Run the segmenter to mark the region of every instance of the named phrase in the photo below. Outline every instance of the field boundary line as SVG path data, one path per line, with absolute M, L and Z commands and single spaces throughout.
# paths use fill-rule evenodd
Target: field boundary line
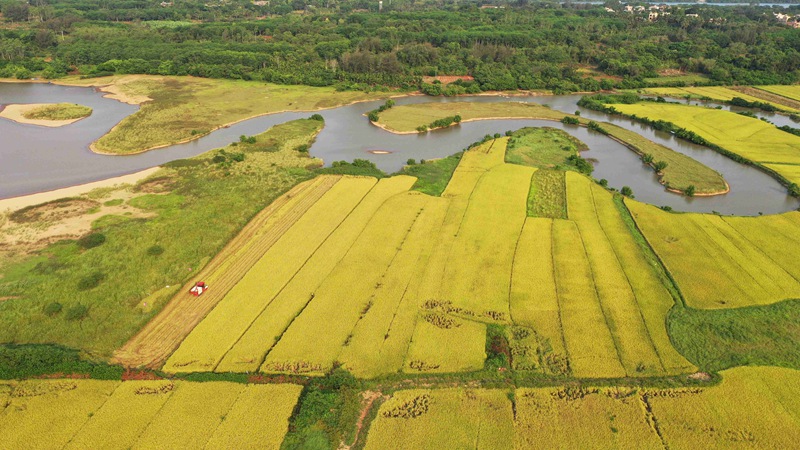
M 551 259 L 552 273 L 556 295 L 557 313 L 559 324 L 559 330 L 563 347 L 569 366 L 569 371 L 571 374 L 572 370 L 571 363 L 572 361 L 564 332 L 564 326 L 562 312 L 561 295 L 559 291 L 559 287 L 555 257 L 555 245 L 554 224 L 556 219 L 550 219 L 550 238 L 551 247 L 550 255 Z M 539 360 L 540 366 L 544 368 L 543 356 L 539 353 Z
M 62 448 L 67 448 L 72 441 L 77 437 L 96 413 L 101 410 L 112 397 L 115 392 L 122 386 L 123 381 L 121 381 L 114 389 L 94 411 L 93 410 L 91 416 L 87 415 L 86 420 L 80 425 L 72 435 L 66 442 Z
M 374 190 L 378 183 L 376 182 L 353 207 L 337 225 L 331 231 L 309 255 L 301 265 L 283 285 L 269 301 L 265 303 L 263 307 L 250 323 L 240 334 L 236 340 L 221 356 L 210 371 L 214 372 L 230 351 L 252 327 L 253 325 L 264 312 L 267 308 L 285 289 L 294 280 L 298 273 L 304 269 L 309 261 L 328 240 L 351 215 L 371 192 Z M 280 335 L 282 336 L 294 320 L 301 313 L 298 313 Z M 313 293 L 300 312 L 306 308 L 314 296 Z M 271 349 L 278 342 L 277 339 L 264 355 L 264 360 Z
M 794 280 L 800 285 L 800 279 L 799 279 L 790 273 L 780 264 L 762 250 L 760 246 L 758 246 L 732 225 L 722 218 L 724 220 L 720 221 L 733 233 L 741 237 L 743 241 L 744 241 L 751 245 L 755 252 L 759 253 L 766 259 L 770 261 L 784 273 Z M 775 232 L 773 229 L 769 231 Z M 782 235 L 782 233 L 777 233 Z
M 626 271 L 620 259 L 616 249 L 608 237 L 608 234 L 602 224 L 597 213 L 597 204 L 594 189 L 590 188 L 591 195 L 597 223 L 607 240 L 617 263 L 622 273 L 625 278 L 631 293 L 637 306 L 637 311 L 640 318 L 643 329 L 646 331 L 650 346 L 658 358 L 662 370 L 665 374 L 667 371 L 663 359 L 654 341 L 650 330 L 647 326 L 647 322 L 642 311 L 643 309 L 635 290 Z
M 152 416 L 146 425 L 142 429 L 133 441 L 131 448 L 135 448 L 137 443 L 141 440 L 143 436 L 154 422 L 156 418 L 163 410 L 166 406 L 172 399 L 178 389 L 180 389 L 175 381 L 172 382 L 176 384 L 175 389 L 171 390 L 168 394 L 168 398 L 162 403 L 158 409 Z
M 525 208 L 525 217 L 519 230 L 516 241 L 514 252 L 511 263 L 511 269 L 509 274 L 508 295 L 508 300 L 509 319 L 512 324 L 516 322 L 513 320 L 512 296 L 514 273 L 515 266 L 520 243 L 524 229 L 528 219 L 527 212 L 527 204 L 530 197 L 530 193 L 532 189 L 533 177 L 537 170 L 534 170 L 529 181 L 529 186 L 528 197 L 526 197 Z
M 634 238 L 637 243 L 646 253 L 651 255 L 660 268 L 660 274 L 662 274 L 667 278 L 661 280 L 663 285 L 665 281 L 669 283 L 675 291 L 677 298 L 673 295 L 672 289 L 667 288 L 667 290 L 673 298 L 675 304 L 684 308 L 688 308 L 685 297 L 674 277 L 667 267 L 659 254 L 655 250 L 647 237 L 642 231 L 638 223 L 632 213 L 623 199 L 620 200 L 618 210 L 622 211 L 623 208 L 629 218 L 632 225 L 627 225 L 631 231 L 640 236 L 644 245 Z M 665 317 L 665 326 L 667 325 Z M 627 224 L 628 222 L 622 219 Z
M 600 294 L 597 290 L 595 270 L 589 262 L 590 261 L 586 247 L 583 234 L 580 229 L 576 221 L 571 221 L 574 223 L 580 237 L 581 246 L 584 251 L 584 255 L 588 264 L 592 279 L 592 285 L 602 314 L 608 331 L 611 336 L 617 355 L 617 360 L 627 377 L 628 374 L 624 364 L 620 349 L 619 338 L 612 330 L 609 320 L 609 315 Z
M 414 227 L 418 222 L 420 216 L 426 207 L 422 206 L 418 211 L 411 225 L 404 234 L 402 239 L 388 264 L 379 278 L 377 283 L 383 286 L 383 281 L 391 270 L 392 266 L 400 253 L 402 252 L 407 239 Z M 357 319 L 350 330 L 350 335 L 352 335 L 358 325 L 369 312 L 368 310 L 367 313 Z M 372 301 L 375 297 L 380 287 L 375 287 L 368 299 L 368 301 Z M 338 351 L 335 360 L 339 360 L 339 358 L 342 354 L 344 346 L 341 346 Z M 395 311 L 399 310 L 399 306 L 402 302 L 402 295 L 398 301 Z M 410 276 L 409 280 L 406 284 L 406 290 L 410 282 Z M 386 341 L 386 337 L 381 343 L 381 345 Z M 420 260 L 418 256 L 417 261 Z
M 208 448 L 208 443 L 211 441 L 218 431 L 220 427 L 231 411 L 240 400 L 242 396 L 253 384 L 242 384 L 243 387 L 237 395 L 235 400 L 231 404 L 224 414 L 223 419 L 219 421 L 213 431 L 209 435 L 207 440 L 203 446 L 203 450 L 204 449 Z
M 750 272 L 748 269 L 741 265 L 738 261 L 734 260 L 733 255 L 720 245 L 702 225 L 695 223 L 696 227 L 702 231 L 708 239 L 711 244 L 720 251 L 723 255 L 727 256 L 730 262 L 737 267 L 751 279 L 758 286 L 764 291 L 768 291 L 768 287 L 763 286 Z M 705 221 L 708 225 L 713 227 L 715 224 Z M 731 241 L 723 235 L 722 237 L 728 242 Z M 746 260 L 746 255 L 740 251 L 745 258 Z
M 195 300 L 192 305 L 195 309 L 199 306 L 208 310 L 201 315 L 187 311 L 185 307 L 189 297 L 181 296 L 193 283 L 188 280 L 172 297 L 156 315 L 152 318 L 132 337 L 121 347 L 115 350 L 112 360 L 129 367 L 145 366 L 149 367 L 158 366 L 175 351 L 196 326 L 214 309 L 227 293 L 215 290 L 200 299 L 200 305 Z M 254 259 L 254 263 L 260 259 L 239 248 L 239 244 L 251 251 L 256 243 L 249 243 L 251 233 L 257 235 L 259 239 L 264 239 L 265 232 L 258 233 L 260 228 L 289 204 L 294 197 L 302 196 L 296 204 L 291 204 L 290 209 L 279 215 L 275 220 L 279 222 L 284 219 L 293 223 L 306 213 L 294 210 L 306 197 L 317 195 L 321 196 L 341 180 L 339 176 L 325 176 L 311 179 L 292 187 L 252 217 L 248 223 L 243 226 L 207 264 L 189 279 L 211 275 L 229 263 L 228 259 L 236 257 L 237 261 L 230 262 L 248 265 L 248 260 Z M 173 320 L 186 317 L 187 313 L 193 324 L 191 327 L 178 327 L 173 324 Z M 243 272 L 237 281 L 229 281 L 222 285 L 223 291 L 226 284 L 231 284 L 229 290 L 244 277 Z M 276 239 L 262 251 L 261 256 L 278 240 Z M 284 227 L 281 223 L 275 223 L 269 228 Z M 170 349 L 164 348 L 164 341 L 168 341 Z

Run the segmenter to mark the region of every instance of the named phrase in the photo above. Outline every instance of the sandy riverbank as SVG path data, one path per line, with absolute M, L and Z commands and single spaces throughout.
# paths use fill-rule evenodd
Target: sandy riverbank
M 22 196 L 5 199 L 0 199 L 0 212 L 8 210 L 15 210 L 29 206 L 35 205 L 50 201 L 68 197 L 72 197 L 81 195 L 98 188 L 110 187 L 123 184 L 132 184 L 149 176 L 157 171 L 160 167 L 154 167 L 131 174 L 126 175 L 60 189 Z
M 5 106 L 0 112 L 0 117 L 19 123 L 26 124 L 49 127 L 60 127 L 71 124 L 83 119 L 84 117 L 74 119 L 64 120 L 29 119 L 23 115 L 28 112 L 44 106 L 49 106 L 54 104 L 36 103 L 38 104 L 10 104 Z

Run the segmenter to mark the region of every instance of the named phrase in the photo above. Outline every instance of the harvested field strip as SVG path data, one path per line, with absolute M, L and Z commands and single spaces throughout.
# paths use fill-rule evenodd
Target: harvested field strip
M 176 386 L 172 381 L 130 381 L 120 384 L 105 404 L 93 414 L 89 420 L 74 437 L 66 448 L 85 449 L 95 448 L 116 449 L 131 449 L 139 437 L 173 393 Z
M 790 86 L 780 85 L 769 85 L 767 86 L 756 86 L 754 89 L 774 94 L 790 101 L 800 110 L 800 87 L 794 85 Z
M 598 298 L 592 278 L 592 274 L 579 230 L 574 222 L 556 220 L 553 224 L 553 232 L 554 246 L 553 251 L 555 275 L 562 321 L 563 332 L 572 369 L 574 375 L 580 377 L 625 377 L 625 371 L 619 360 L 619 355 Z
M 0 449 L 40 449 L 63 448 L 85 423 L 93 412 L 100 408 L 119 384 L 115 382 L 88 380 L 33 380 L 16 383 L 11 392 L 7 392 L 9 404 L 4 410 L 0 409 Z
M 359 318 L 370 306 L 371 297 L 391 263 L 401 250 L 404 241 L 430 197 L 415 192 L 392 197 L 378 210 L 346 255 L 320 286 L 311 302 L 293 322 L 267 356 L 261 370 L 267 372 L 285 372 L 287 367 L 305 366 L 313 373 L 322 373 L 330 368 Z
M 324 195 L 287 231 L 276 242 L 217 306 L 189 335 L 167 362 L 163 370 L 171 372 L 185 372 L 213 370 L 228 350 L 236 343 L 247 328 L 261 313 L 265 307 L 291 279 L 325 240 L 354 209 L 376 182 L 375 178 L 360 178 L 344 177 Z
M 769 89 L 764 89 L 764 87 L 737 86 L 730 88 L 740 93 L 751 96 L 756 97 L 758 101 L 769 103 L 781 110 L 791 112 L 797 112 L 800 108 L 800 101 L 788 96 L 774 93 Z M 791 88 L 789 85 L 785 87 Z
M 460 448 L 483 449 L 511 449 L 513 436 L 513 412 L 506 391 L 454 388 L 439 390 L 412 390 L 396 392 L 392 397 L 381 405 L 376 419 L 370 429 L 366 449 L 399 449 L 403 448 L 426 449 Z
M 797 103 L 793 106 L 791 102 L 758 89 L 742 86 L 738 86 L 729 88 L 718 86 L 710 86 L 708 87 L 657 88 L 648 88 L 647 92 L 658 95 L 662 95 L 680 98 L 688 95 L 692 97 L 705 97 L 719 101 L 729 101 L 736 97 L 741 98 L 749 102 L 766 102 L 781 110 L 793 112 L 797 110 Z
M 515 324 L 533 328 L 541 339 L 545 339 L 556 355 L 566 356 L 560 318 L 559 305 L 553 266 L 552 247 L 553 243 L 552 234 L 553 220 L 528 218 L 521 233 L 514 259 L 510 295 L 509 300 L 511 316 Z
M 288 420 L 297 402 L 302 386 L 289 384 L 273 385 L 249 385 L 243 390 L 230 410 L 224 415 L 224 419 L 215 430 L 205 449 L 263 449 L 278 450 L 288 429 Z
M 154 367 L 161 364 L 178 346 L 181 342 L 274 243 L 279 233 L 266 233 L 269 229 L 284 230 L 298 220 L 304 211 L 334 185 L 340 177 L 324 176 L 297 186 L 271 204 L 261 212 L 214 258 L 167 304 L 157 316 L 115 353 L 113 362 L 133 367 L 142 366 Z M 199 298 L 189 295 L 188 291 L 196 279 L 205 279 L 214 287 Z
M 665 286 L 666 279 L 662 280 L 657 271 L 663 270 L 655 261 L 649 262 L 643 253 L 643 249 L 636 243 L 621 214 L 628 214 L 624 206 L 609 198 L 609 201 L 595 201 L 595 205 L 599 222 L 615 252 L 621 266 L 625 272 L 636 299 L 640 313 L 646 326 L 653 345 L 667 374 L 687 373 L 697 369 L 676 351 L 667 332 L 665 320 L 675 301 Z M 599 186 L 593 186 L 596 200 L 608 195 Z
M 663 374 L 663 367 L 642 318 L 638 304 L 627 277 L 616 254 L 599 222 L 596 210 L 596 202 L 612 202 L 611 197 L 604 192 L 597 192 L 601 199 L 595 198 L 592 183 L 586 178 L 575 173 L 566 173 L 569 216 L 576 223 L 585 247 L 595 286 L 601 306 L 627 374 L 631 376 L 638 374 Z
M 352 337 L 337 359 L 356 376 L 368 378 L 384 374 L 395 373 L 402 368 L 408 346 L 413 334 L 415 321 L 419 304 L 406 296 L 409 286 L 416 277 L 420 276 L 430 254 L 430 237 L 435 235 L 442 223 L 448 204 L 447 200 L 437 199 L 429 199 L 405 240 L 401 250 L 392 262 L 369 300 L 370 304 L 368 311 L 361 316 L 352 332 Z
M 303 308 L 323 281 L 345 255 L 380 206 L 392 196 L 407 191 L 414 182 L 414 177 L 397 176 L 380 180 L 353 211 L 325 241 L 280 293 L 271 301 L 230 350 L 226 354 L 215 370 L 219 372 L 229 371 L 234 372 L 257 371 L 263 362 L 264 356 L 285 331 L 291 322 Z
M 137 449 L 192 448 L 202 448 L 223 420 L 241 392 L 246 389 L 246 385 L 223 382 L 214 382 L 196 383 L 185 382 L 176 384 L 176 391 L 150 423 L 134 446 Z
M 439 299 L 453 302 L 453 306 L 460 307 L 494 320 L 509 321 L 508 301 L 511 272 L 516 245 L 526 218 L 526 204 L 531 177 L 536 169 L 504 163 L 488 171 L 479 181 L 471 197 L 461 226 L 451 249 L 442 282 L 442 289 Z

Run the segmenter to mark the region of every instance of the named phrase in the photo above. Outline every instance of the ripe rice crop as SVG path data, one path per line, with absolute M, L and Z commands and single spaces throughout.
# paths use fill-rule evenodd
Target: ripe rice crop
M 9 404 L 4 410 L 0 407 L 0 448 L 9 449 L 40 449 L 63 448 L 92 415 L 106 400 L 120 383 L 114 382 L 91 380 L 32 380 L 13 384 L 13 390 L 6 392 Z M 3 394 L 0 394 L 0 404 L 4 404 Z
M 549 449 L 556 443 L 561 448 L 618 448 L 663 449 L 659 438 L 648 422 L 638 396 L 621 389 L 603 389 L 579 387 L 568 388 L 518 389 L 515 393 L 516 407 L 515 448 L 536 449 Z
M 222 382 L 206 382 L 202 383 L 178 382 L 174 393 L 167 401 L 138 439 L 134 447 L 138 449 L 189 448 L 202 448 L 214 432 L 246 386 L 241 384 Z
M 423 317 L 418 318 L 412 339 L 405 362 L 404 371 L 412 373 L 436 373 L 478 370 L 482 368 L 486 357 L 485 348 L 486 325 L 478 322 L 445 316 L 443 321 L 427 320 Z
M 421 276 L 431 252 L 430 238 L 438 231 L 447 210 L 448 202 L 443 199 L 430 198 L 426 203 L 424 208 L 404 242 L 401 250 L 392 262 L 369 301 L 370 307 L 360 318 L 353 330 L 352 337 L 337 359 L 356 376 L 368 378 L 383 374 L 394 373 L 401 369 L 409 343 L 413 334 L 419 301 L 412 295 L 408 294 L 410 285 Z M 403 207 L 413 207 L 412 203 Z
M 630 105 L 613 105 L 616 109 L 623 113 L 646 117 L 652 120 L 665 120 L 693 132 L 724 149 L 739 155 L 746 159 L 760 163 L 771 163 L 770 167 L 791 182 L 800 183 L 800 179 L 797 175 L 796 165 L 800 164 L 800 137 L 785 132 L 766 122 L 727 111 L 693 106 L 647 102 Z
M 233 372 L 256 371 L 262 363 L 264 356 L 297 315 L 303 308 L 320 285 L 344 256 L 358 237 L 377 210 L 388 198 L 406 191 L 414 184 L 414 177 L 397 176 L 380 180 L 351 213 L 325 241 L 284 288 L 256 319 L 231 349 L 227 352 L 215 371 L 220 372 L 229 371 Z
M 552 241 L 552 232 L 553 220 L 528 218 L 521 233 L 514 261 L 511 281 L 510 302 L 511 319 L 517 324 L 533 328 L 539 336 L 547 341 L 554 354 L 566 357 L 559 315 L 559 305 L 553 268 Z
M 225 414 L 224 419 L 216 429 L 207 444 L 206 449 L 263 449 L 278 450 L 288 429 L 288 420 L 297 402 L 303 386 L 288 384 L 268 385 L 248 385 L 241 393 L 231 409 Z
M 639 227 L 676 281 L 689 305 L 698 308 L 727 308 L 771 303 L 800 295 L 800 284 L 792 274 L 798 272 L 791 261 L 781 254 L 797 242 L 791 238 L 799 229 L 787 224 L 784 217 L 792 217 L 792 213 L 781 215 L 729 221 L 713 215 L 689 214 L 670 214 L 651 206 L 632 201 L 626 201 Z M 747 224 L 752 229 L 753 225 L 744 220 L 764 223 L 767 229 L 785 230 L 771 238 L 763 234 L 763 229 L 753 237 L 738 231 L 727 224 Z M 785 242 L 786 246 L 758 245 L 765 239 L 776 242 Z
M 373 293 L 381 283 L 388 267 L 401 250 L 405 239 L 424 206 L 431 197 L 415 193 L 408 193 L 392 197 L 378 210 L 346 255 L 323 282 L 308 305 L 295 319 L 268 355 L 261 370 L 268 372 L 283 372 L 287 366 L 298 364 L 308 365 L 314 374 L 332 367 L 343 345 L 347 344 L 349 336 L 360 316 L 368 311 Z
M 121 384 L 101 407 L 97 409 L 88 421 L 73 438 L 66 448 L 83 449 L 95 448 L 114 449 L 127 449 L 132 447 L 140 436 L 173 393 L 176 385 L 170 381 L 129 381 Z
M 499 449 L 511 449 L 513 444 L 513 412 L 506 392 L 501 390 L 477 390 L 456 388 L 439 390 L 413 390 L 396 392 L 391 398 L 381 405 L 377 416 L 370 429 L 366 449 L 399 449 L 404 448 L 427 449 L 458 448 Z
M 322 176 L 308 182 L 299 184 L 256 215 L 228 245 L 202 269 L 192 281 L 181 288 L 177 295 L 164 308 L 121 348 L 115 352 L 113 362 L 135 367 L 160 365 L 202 319 L 213 309 L 275 242 L 279 236 L 276 230 L 284 230 L 296 222 L 308 208 L 336 183 L 340 177 Z M 197 279 L 207 281 L 213 288 L 197 299 L 187 293 Z
M 508 305 L 511 270 L 518 239 L 526 218 L 526 204 L 533 168 L 509 164 L 505 164 L 489 170 L 479 181 L 472 195 L 451 249 L 443 279 L 439 300 L 452 301 L 455 306 L 470 310 L 479 315 L 495 313 L 501 321 L 508 321 Z
M 663 373 L 663 368 L 652 343 L 631 286 L 618 258 L 598 219 L 595 204 L 605 202 L 609 204 L 612 200 L 606 192 L 600 190 L 596 191 L 588 179 L 576 173 L 566 173 L 569 218 L 576 223 L 581 235 L 599 300 L 622 363 L 629 376 L 646 373 L 655 374 Z
M 556 220 L 553 224 L 553 246 L 554 266 L 562 325 L 567 351 L 573 374 L 579 377 L 620 377 L 625 375 L 625 371 L 619 361 L 619 355 L 601 307 L 593 281 L 592 274 L 579 230 L 573 222 Z
M 796 424 L 800 413 L 800 371 L 773 367 L 742 367 L 721 372 L 723 379 L 720 385 L 693 392 L 676 393 L 672 395 L 661 395 L 657 392 L 649 395 L 648 400 L 668 448 L 795 448 L 800 440 L 800 427 Z
M 269 303 L 290 280 L 324 241 L 359 203 L 376 182 L 374 178 L 344 177 L 334 186 L 297 221 L 267 252 L 264 256 L 201 323 L 191 333 L 167 362 L 163 370 L 170 372 L 191 372 L 201 370 L 212 370 Z

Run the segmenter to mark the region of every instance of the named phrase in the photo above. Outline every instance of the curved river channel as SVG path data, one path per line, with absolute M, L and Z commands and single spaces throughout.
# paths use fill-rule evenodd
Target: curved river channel
M 327 165 L 336 160 L 370 159 L 386 172 L 396 172 L 409 159 L 433 159 L 454 153 L 487 135 L 528 126 L 547 126 L 562 129 L 586 143 L 590 150 L 582 154 L 595 165 L 594 178 L 607 179 L 612 187 L 631 186 L 638 200 L 659 206 L 671 206 L 674 210 L 742 215 L 773 214 L 800 208 L 800 200 L 788 196 L 786 189 L 775 180 L 759 170 L 735 162 L 715 152 L 630 120 L 577 107 L 578 95 L 509 98 L 489 96 L 449 98 L 407 97 L 394 99 L 398 105 L 413 103 L 466 101 L 479 102 L 538 102 L 568 113 L 580 110 L 582 117 L 615 123 L 695 159 L 720 172 L 731 186 L 731 192 L 720 196 L 688 198 L 667 192 L 651 169 L 643 164 L 636 154 L 612 139 L 584 128 L 563 125 L 559 122 L 538 120 L 488 120 L 471 122 L 421 135 L 395 135 L 371 125 L 363 114 L 384 102 L 379 100 L 319 111 L 325 119 L 325 127 L 310 150 L 312 155 L 324 159 Z M 0 198 L 7 198 L 80 184 L 135 172 L 174 160 L 193 156 L 238 140 L 239 135 L 256 135 L 274 125 L 309 116 L 309 112 L 276 113 L 247 120 L 216 131 L 195 141 L 128 156 L 98 155 L 89 150 L 88 145 L 106 133 L 123 118 L 135 112 L 139 107 L 104 98 L 103 94 L 91 88 L 25 83 L 0 83 L 0 104 L 69 102 L 87 105 L 95 110 L 90 117 L 61 128 L 48 128 L 0 120 Z M 769 120 L 782 125 L 783 116 L 768 116 Z M 369 153 L 370 150 L 385 150 L 393 153 L 380 155 Z

